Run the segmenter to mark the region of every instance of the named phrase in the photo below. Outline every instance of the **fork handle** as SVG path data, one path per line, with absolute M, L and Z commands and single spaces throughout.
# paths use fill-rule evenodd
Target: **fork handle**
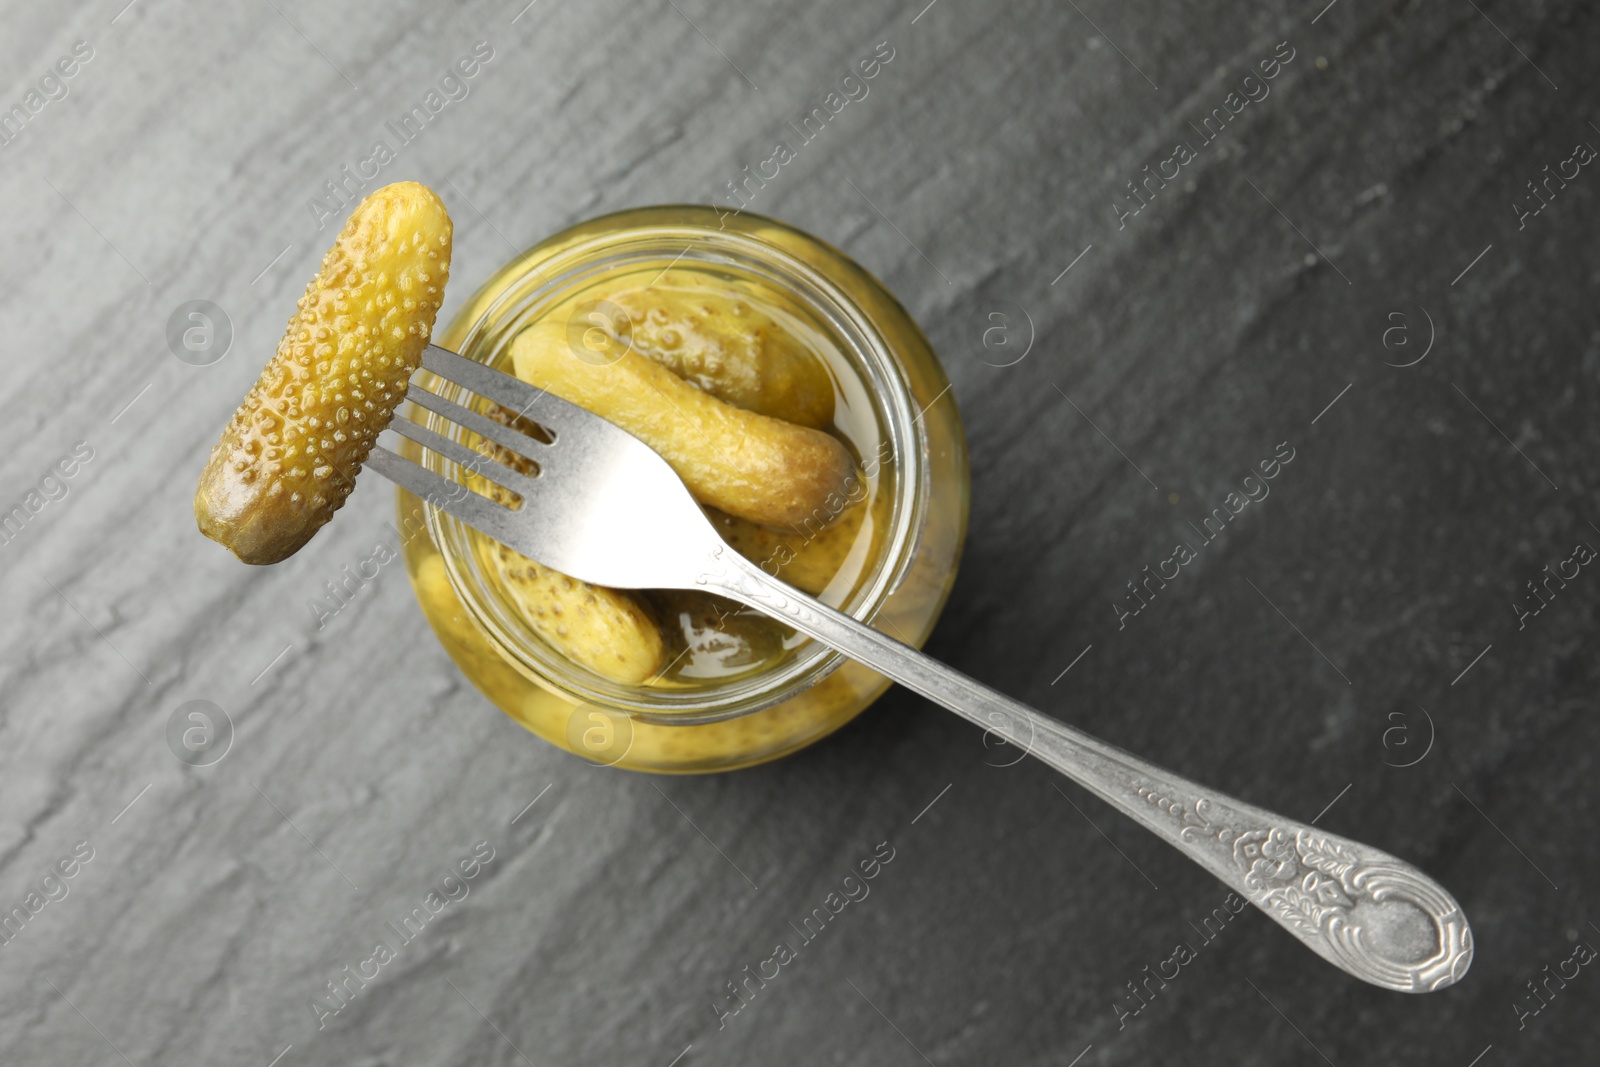
M 1473 956 L 1473 937 L 1460 907 L 1444 888 L 1413 866 L 1369 846 L 1315 828 L 1220 793 L 1161 768 L 1040 713 L 985 686 L 918 651 L 785 585 L 731 550 L 718 547 L 697 584 L 778 619 L 948 709 L 1048 764 L 1161 837 L 1251 902 L 1329 962 L 1370 983 L 1397 991 L 1424 992 L 1449 986 L 1464 977 Z

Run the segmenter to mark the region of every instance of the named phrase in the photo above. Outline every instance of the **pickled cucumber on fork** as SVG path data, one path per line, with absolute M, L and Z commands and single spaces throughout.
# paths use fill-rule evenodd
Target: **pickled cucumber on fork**
M 588 360 L 571 347 L 564 322 L 547 320 L 526 328 L 511 343 L 516 376 L 605 418 L 639 438 L 666 459 L 699 502 L 762 525 L 795 526 L 815 516 L 828 514 L 828 501 L 844 495 L 856 463 L 844 445 L 825 432 L 736 407 L 687 382 L 669 370 L 637 352 L 625 351 L 606 364 Z
M 453 227 L 441 199 L 427 187 L 408 181 L 376 190 L 356 207 L 301 298 L 276 352 L 222 434 L 201 475 L 193 504 L 199 529 L 248 564 L 276 563 L 300 549 L 345 501 L 379 433 L 388 425 L 427 346 L 448 278 Z

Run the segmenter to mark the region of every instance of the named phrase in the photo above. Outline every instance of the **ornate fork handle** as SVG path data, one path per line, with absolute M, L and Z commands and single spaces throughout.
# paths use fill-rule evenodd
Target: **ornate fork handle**
M 1392 990 L 1421 993 L 1449 986 L 1464 977 L 1473 956 L 1473 937 L 1459 905 L 1443 887 L 1409 864 L 1363 844 L 1297 822 L 1194 783 L 1041 714 L 860 623 L 793 590 L 729 550 L 717 550 L 698 584 L 780 619 L 1023 749 L 1110 803 L 1173 845 L 1267 914 L 1328 961 L 1357 977 Z

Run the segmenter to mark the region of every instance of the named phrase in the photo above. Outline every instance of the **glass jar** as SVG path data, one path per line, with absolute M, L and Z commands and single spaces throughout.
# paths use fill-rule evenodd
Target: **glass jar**
M 775 297 L 828 347 L 841 402 L 855 417 L 862 470 L 878 502 L 848 580 L 831 582 L 819 598 L 917 647 L 930 633 L 953 582 L 967 523 L 969 483 L 963 431 L 948 381 L 923 334 L 900 304 L 865 270 L 831 246 L 782 223 L 754 215 L 731 216 L 702 206 L 659 206 L 625 211 L 581 223 L 542 242 L 504 267 L 479 290 L 435 342 L 509 373 L 511 338 L 555 309 L 592 308 L 613 279 L 698 270 Z M 401 489 L 398 505 L 406 566 L 424 614 L 457 667 L 498 707 L 537 735 L 594 763 L 652 772 L 689 773 L 734 769 L 781 757 L 836 730 L 868 706 L 890 684 L 880 674 L 796 635 L 781 659 L 761 669 L 691 684 L 621 685 L 563 658 L 492 593 L 472 540 L 481 536 Z M 406 441 L 409 458 L 438 462 Z

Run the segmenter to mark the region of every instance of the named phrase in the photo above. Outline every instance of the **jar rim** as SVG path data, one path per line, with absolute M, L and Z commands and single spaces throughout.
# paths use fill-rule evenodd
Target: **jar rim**
M 583 221 L 544 240 L 496 271 L 449 329 L 462 356 L 491 364 L 504 361 L 511 337 L 544 309 L 580 288 L 595 272 L 627 261 L 685 263 L 758 274 L 826 323 L 866 388 L 894 474 L 887 532 L 870 573 L 861 578 L 838 609 L 867 622 L 906 578 L 919 546 L 927 483 L 927 433 L 901 361 L 872 315 L 826 272 L 763 233 L 773 229 L 882 291 L 879 283 L 836 248 L 786 224 L 747 212 L 735 218 L 715 208 L 695 205 L 664 205 L 620 211 Z M 841 653 L 809 640 L 779 664 L 708 685 L 677 689 L 614 682 L 574 663 L 543 642 L 494 595 L 469 540 L 480 535 L 428 504 L 425 519 L 456 597 L 496 652 L 529 680 L 567 701 L 621 711 L 639 719 L 664 725 L 695 725 L 740 717 L 778 704 L 819 683 L 845 661 Z M 461 429 L 428 412 L 416 412 L 437 432 L 460 437 Z M 482 296 L 496 293 L 463 329 L 458 328 Z M 444 469 L 450 462 L 429 451 L 422 461 Z M 447 394 L 452 385 L 436 379 L 428 386 Z

